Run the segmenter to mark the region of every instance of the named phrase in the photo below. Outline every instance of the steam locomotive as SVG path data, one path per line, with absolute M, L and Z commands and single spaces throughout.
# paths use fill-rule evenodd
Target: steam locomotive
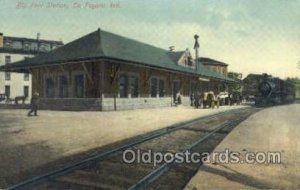
M 289 82 L 286 81 L 276 77 L 272 77 L 271 75 L 264 74 L 260 75 L 256 75 L 255 77 L 251 77 L 256 79 L 251 81 L 252 83 L 251 87 L 246 84 L 250 82 L 246 80 L 244 88 L 246 92 L 250 92 L 254 93 L 255 99 L 255 105 L 260 106 L 268 106 L 284 104 L 293 103 L 295 99 L 295 89 L 294 85 Z M 252 88 L 255 87 L 255 89 L 248 89 L 252 87 Z M 253 84 L 253 82 L 256 83 L 257 84 Z

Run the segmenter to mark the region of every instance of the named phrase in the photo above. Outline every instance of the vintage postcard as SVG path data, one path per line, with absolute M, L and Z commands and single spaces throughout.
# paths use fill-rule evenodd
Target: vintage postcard
M 0 189 L 72 190 L 117 189 L 139 190 L 144 189 L 197 190 L 206 189 L 300 189 L 300 145 L 298 139 L 300 135 L 300 0 L 146 0 L 0 0 Z

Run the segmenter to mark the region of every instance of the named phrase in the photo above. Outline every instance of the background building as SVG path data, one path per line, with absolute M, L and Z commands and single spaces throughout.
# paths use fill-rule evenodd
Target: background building
M 228 72 L 227 68 L 228 66 L 228 64 L 224 63 L 223 62 L 212 59 L 211 58 L 201 57 L 200 59 L 199 57 L 199 62 L 203 65 L 211 70 L 215 71 L 216 72 L 225 76 L 227 76 Z
M 3 33 L 0 33 L 0 65 L 8 65 L 14 62 L 33 57 L 34 56 L 48 52 L 64 44 L 59 41 L 40 40 L 38 33 L 37 39 L 33 39 L 25 38 L 4 36 Z M 0 94 L 5 94 L 7 98 L 13 99 L 18 96 L 23 96 L 27 97 L 27 102 L 30 98 L 32 93 L 31 92 L 31 76 L 28 72 L 22 73 L 0 72 Z

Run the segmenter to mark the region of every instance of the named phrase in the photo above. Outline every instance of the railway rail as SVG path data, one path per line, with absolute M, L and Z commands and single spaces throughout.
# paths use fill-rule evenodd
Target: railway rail
M 197 170 L 201 163 L 195 164 L 186 163 L 178 164 L 174 162 L 163 163 L 153 166 L 153 163 L 136 163 L 128 164 L 123 161 L 123 151 L 128 149 L 144 151 L 151 150 L 154 152 L 182 152 L 187 150 L 192 151 L 205 152 L 203 151 L 211 152 L 233 128 L 252 114 L 262 109 L 250 107 L 227 111 L 170 126 L 163 129 L 159 130 L 139 136 L 124 144 L 108 151 L 93 155 L 79 162 L 70 164 L 58 170 L 47 173 L 33 178 L 10 187 L 8 189 L 98 189 L 129 189 L 133 190 L 138 189 L 164 189 L 168 188 L 177 189 L 181 189 L 187 183 L 189 179 Z

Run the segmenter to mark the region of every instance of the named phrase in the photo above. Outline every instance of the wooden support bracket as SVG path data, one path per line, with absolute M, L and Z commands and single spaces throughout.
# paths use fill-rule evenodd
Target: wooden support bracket
M 111 81 L 110 82 L 112 85 L 115 80 L 117 75 L 120 70 L 120 64 L 116 65 L 118 66 L 112 65 L 111 68 L 111 73 L 110 77 L 111 75 Z
M 48 67 L 47 66 L 45 67 L 44 68 L 46 72 L 46 73 L 50 73 L 50 71 Z
M 146 78 L 145 82 L 148 83 L 152 75 L 152 74 L 151 70 L 147 69 L 146 72 Z
M 88 71 L 87 67 L 86 67 L 85 63 L 80 64 L 82 65 L 83 69 L 89 80 L 92 84 L 94 83 L 92 78 L 89 72 Z
M 62 72 L 65 72 L 65 69 L 63 65 L 59 65 L 59 69 L 60 68 Z

